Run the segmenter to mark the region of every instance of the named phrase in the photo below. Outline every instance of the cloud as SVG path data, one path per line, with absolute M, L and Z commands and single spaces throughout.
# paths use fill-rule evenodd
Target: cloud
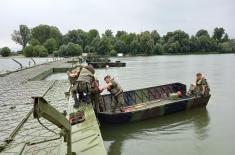
M 131 32 L 140 32 L 140 31 L 157 29 L 160 33 L 162 35 L 169 31 L 181 29 L 190 34 L 194 34 L 198 30 L 202 28 L 207 29 L 212 34 L 214 27 L 221 26 L 225 28 L 227 33 L 232 37 L 235 38 L 235 23 L 233 15 L 235 14 L 235 1 L 231 0 L 151 0 L 48 0 L 8 0 L 6 1 L 0 1 L 1 10 L 0 11 L 1 27 L 0 32 L 0 47 L 4 46 L 8 46 L 12 48 L 20 48 L 11 39 L 11 33 L 21 24 L 25 24 L 31 27 L 41 24 L 55 25 L 64 33 L 71 29 L 82 28 L 80 29 L 88 30 L 92 28 L 95 28 L 102 32 L 106 29 L 112 29 L 113 31 L 124 30 Z

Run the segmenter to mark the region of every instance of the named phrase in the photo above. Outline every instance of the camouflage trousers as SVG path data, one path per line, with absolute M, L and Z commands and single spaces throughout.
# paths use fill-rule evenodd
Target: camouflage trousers
M 73 86 L 72 84 L 70 90 L 73 97 L 75 97 L 75 96 L 77 93 L 77 84 L 74 84 Z
M 98 91 L 92 91 L 91 94 L 91 96 L 90 96 L 93 107 L 95 111 L 96 112 L 100 112 L 104 111 L 104 106 L 102 101 L 102 97 Z
M 203 95 L 202 91 L 195 85 L 191 85 L 188 92 L 187 93 L 188 96 L 198 96 Z
M 116 112 L 115 111 L 117 107 L 121 110 L 119 111 L 124 111 L 124 100 L 123 93 L 121 93 L 117 95 L 112 97 L 112 103 L 111 108 L 112 112 Z
M 91 96 L 91 84 L 88 83 L 83 81 L 78 81 L 77 87 L 77 91 L 79 95 L 79 101 L 88 102 L 86 103 L 91 103 L 90 94 Z
M 77 92 L 78 94 L 77 89 L 77 83 L 74 84 L 73 83 L 70 90 L 73 98 L 74 98 L 74 102 L 77 103 L 78 103 Z

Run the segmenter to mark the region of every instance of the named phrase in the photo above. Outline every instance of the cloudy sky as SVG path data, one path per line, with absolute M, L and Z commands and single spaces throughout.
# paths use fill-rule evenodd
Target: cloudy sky
M 41 24 L 55 25 L 64 33 L 71 29 L 75 29 L 80 28 L 86 30 L 95 28 L 102 32 L 106 29 L 111 29 L 114 31 L 121 30 L 125 30 L 129 32 L 140 32 L 140 31 L 157 29 L 160 34 L 162 35 L 169 31 L 173 31 L 179 29 L 183 30 L 190 34 L 194 34 L 198 29 L 207 29 L 211 34 L 215 26 L 216 28 L 221 26 L 225 28 L 230 37 L 235 38 L 235 0 L 0 0 L 0 47 L 7 46 L 11 47 L 13 49 L 17 49 L 20 47 L 11 40 L 11 33 L 21 24 L 25 24 L 31 27 Z

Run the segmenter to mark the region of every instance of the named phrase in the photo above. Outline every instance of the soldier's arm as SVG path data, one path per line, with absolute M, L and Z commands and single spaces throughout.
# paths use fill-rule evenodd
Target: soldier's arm
M 77 77 L 78 77 L 79 73 L 80 72 L 67 72 L 67 75 L 70 77 L 74 77 L 72 78 Z
M 108 89 L 112 88 L 113 85 L 112 82 L 109 82 L 109 83 L 102 87 L 102 90 Z

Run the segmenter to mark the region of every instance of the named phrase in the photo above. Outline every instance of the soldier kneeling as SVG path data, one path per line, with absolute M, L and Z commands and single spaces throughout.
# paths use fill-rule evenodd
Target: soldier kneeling
M 204 76 L 203 77 L 201 73 L 197 73 L 196 76 L 196 85 L 191 84 L 190 88 L 187 94 L 189 96 L 198 96 L 209 95 L 210 93 L 210 88 L 208 83 Z

